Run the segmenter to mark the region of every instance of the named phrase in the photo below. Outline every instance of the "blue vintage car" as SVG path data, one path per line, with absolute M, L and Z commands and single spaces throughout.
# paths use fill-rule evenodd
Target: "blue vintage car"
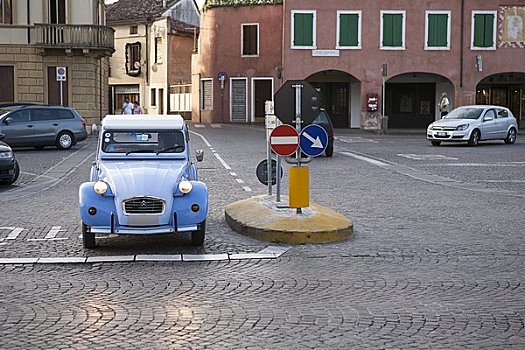
M 139 234 L 143 235 L 190 232 L 193 245 L 203 246 L 205 235 L 205 226 L 208 208 L 208 197 L 206 184 L 198 180 L 197 168 L 190 158 L 189 133 L 187 126 L 182 117 L 178 115 L 108 115 L 103 119 L 98 140 L 97 154 L 91 169 L 90 181 L 82 184 L 79 189 L 79 207 L 82 224 L 83 245 L 87 248 L 95 248 L 95 234 Z M 202 151 L 196 151 L 196 161 L 202 161 Z

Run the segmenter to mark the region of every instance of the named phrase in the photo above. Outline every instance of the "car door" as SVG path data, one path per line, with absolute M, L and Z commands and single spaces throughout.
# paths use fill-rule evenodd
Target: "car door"
M 482 129 L 481 138 L 484 140 L 492 139 L 497 138 L 498 130 L 498 128 L 496 114 L 496 110 L 491 108 L 486 111 L 482 118 L 482 125 L 483 125 Z
M 508 112 L 504 109 L 501 108 L 497 109 L 497 128 L 498 126 L 497 137 L 498 139 L 502 139 L 506 138 L 509 127 L 511 122 L 511 118 L 509 117 Z
M 53 108 L 32 108 L 31 111 L 31 120 L 33 121 L 35 130 L 35 143 L 42 144 L 54 144 L 56 137 L 56 130 L 59 125 L 57 118 L 56 112 L 57 110 Z
M 30 119 L 30 112 L 26 109 L 22 109 L 11 112 L 2 119 L 2 131 L 5 135 L 3 141 L 12 146 L 19 146 L 30 145 L 34 137 L 34 125 Z

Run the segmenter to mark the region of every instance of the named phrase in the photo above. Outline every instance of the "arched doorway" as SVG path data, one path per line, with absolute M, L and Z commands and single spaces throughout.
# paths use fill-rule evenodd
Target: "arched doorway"
M 442 93 L 446 92 L 453 108 L 454 85 L 447 78 L 435 74 L 419 72 L 412 72 L 398 75 L 388 79 L 385 85 L 385 113 L 388 117 L 388 128 L 413 128 L 418 129 L 425 128 L 432 122 L 439 118 L 438 107 L 439 100 Z
M 356 128 L 360 128 L 360 82 L 350 74 L 336 70 L 325 70 L 311 75 L 306 79 L 310 84 L 320 92 L 320 106 L 328 111 L 335 128 L 346 128 L 351 127 Z
M 506 73 L 501 73 L 488 76 L 479 82 L 476 88 L 476 104 L 488 104 L 504 106 L 510 109 L 522 127 L 525 122 L 525 73 L 508 72 Z

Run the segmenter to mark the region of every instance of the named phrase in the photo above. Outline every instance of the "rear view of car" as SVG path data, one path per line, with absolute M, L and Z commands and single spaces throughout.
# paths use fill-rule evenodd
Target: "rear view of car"
M 442 119 L 430 124 L 427 129 L 427 138 L 433 146 L 438 146 L 443 142 L 465 142 L 472 146 L 476 146 L 479 141 L 492 140 L 502 140 L 507 144 L 513 144 L 516 140 L 518 128 L 517 121 L 509 109 L 501 106 L 482 105 L 461 106 L 452 111 Z
M 32 146 L 36 147 L 51 146 L 55 146 L 60 149 L 69 149 L 78 142 L 87 138 L 87 133 L 84 119 L 78 113 L 75 109 L 67 107 L 57 106 L 33 105 L 26 105 L 14 108 L 5 113 L 0 116 L 0 132 L 5 135 L 4 141 L 13 147 L 18 146 Z

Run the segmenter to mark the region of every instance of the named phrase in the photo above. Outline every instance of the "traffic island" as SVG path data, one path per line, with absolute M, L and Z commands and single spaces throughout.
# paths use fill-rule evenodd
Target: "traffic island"
M 266 241 L 293 244 L 324 243 L 342 241 L 352 236 L 353 232 L 353 222 L 332 209 L 317 204 L 311 203 L 309 207 L 300 209 L 302 213 L 298 214 L 296 208 L 290 208 L 287 204 L 289 198 L 282 196 L 282 202 L 276 202 L 275 197 L 267 195 L 254 197 L 229 204 L 225 208 L 225 219 L 228 225 L 239 234 Z

